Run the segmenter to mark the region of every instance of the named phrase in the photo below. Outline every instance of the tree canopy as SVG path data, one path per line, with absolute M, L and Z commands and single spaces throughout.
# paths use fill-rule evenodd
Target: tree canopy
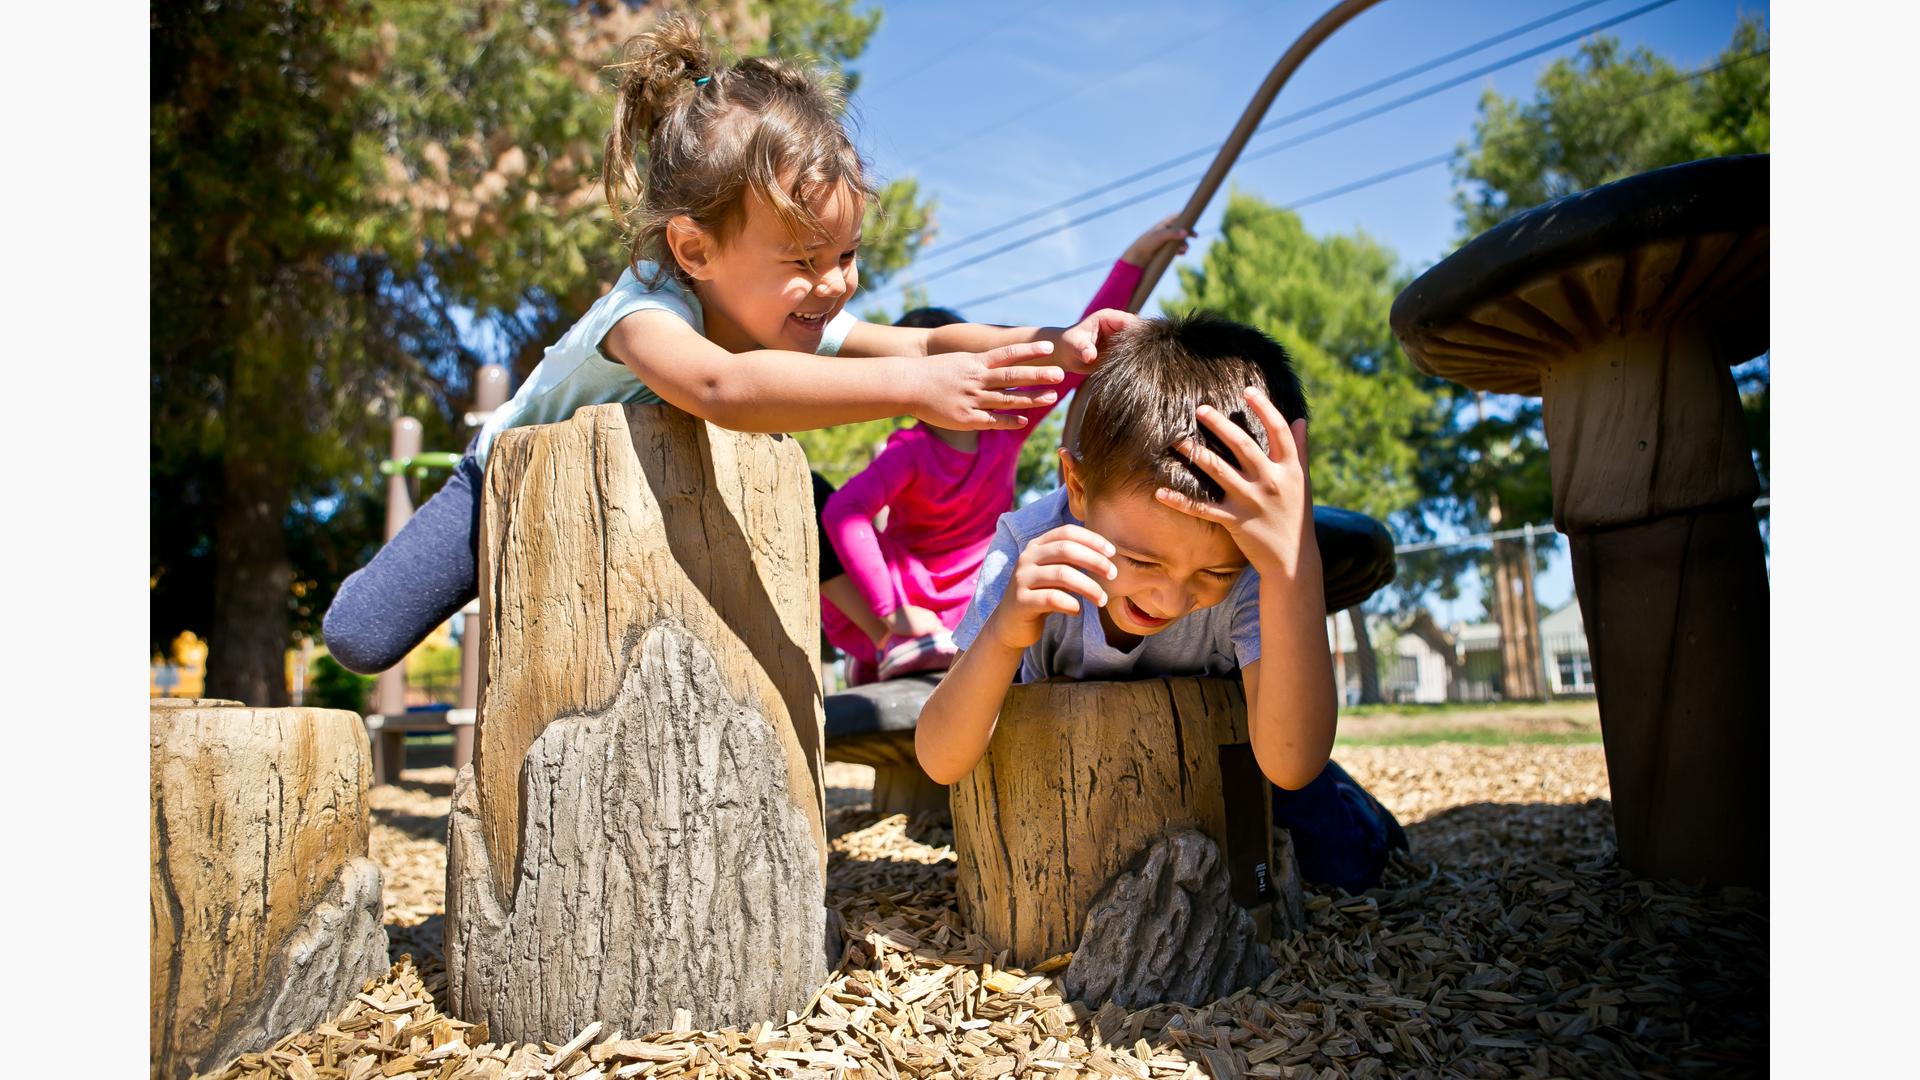
M 1582 45 L 1575 57 L 1555 60 L 1538 79 L 1533 100 L 1524 102 L 1489 91 L 1483 98 L 1470 142 L 1461 146 L 1455 164 L 1462 242 L 1525 210 L 1560 197 L 1656 168 L 1716 156 L 1769 151 L 1770 74 L 1767 30 L 1758 16 L 1747 16 L 1737 25 L 1730 42 L 1714 62 L 1691 74 L 1644 48 L 1625 51 L 1617 38 L 1598 37 Z

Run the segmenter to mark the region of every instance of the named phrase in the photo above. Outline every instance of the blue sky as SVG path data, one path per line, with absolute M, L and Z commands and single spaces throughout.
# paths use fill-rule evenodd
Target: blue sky
M 883 178 L 915 177 L 937 201 L 939 233 L 914 266 L 852 307 L 900 310 L 900 284 L 1204 168 L 1211 155 L 945 254 L 948 245 L 1151 165 L 1224 139 L 1273 64 L 1301 32 L 1331 6 L 1331 1 L 1187 0 L 1183 3 L 986 0 L 971 4 L 888 0 L 880 28 L 855 67 L 863 80 L 854 100 L 861 146 Z M 1217 227 L 1227 191 L 1236 187 L 1282 205 L 1454 150 L 1468 139 L 1484 91 L 1530 99 L 1536 79 L 1555 58 L 1576 53 L 1576 40 L 1338 131 L 1236 167 L 1199 222 L 1200 237 L 1182 262 L 1197 262 Z M 1309 57 L 1274 102 L 1267 118 L 1279 118 L 1574 6 L 1578 0 L 1384 0 L 1334 33 Z M 1194 185 L 1187 185 L 924 284 L 933 303 L 958 307 L 971 320 L 1017 324 L 1053 324 L 1077 316 L 1103 275 L 1103 268 L 978 304 L 964 303 L 1080 266 L 1111 261 L 1143 228 L 1183 206 Z M 1306 228 L 1317 234 L 1365 231 L 1417 270 L 1447 255 L 1459 238 L 1452 172 L 1442 163 L 1300 208 Z M 1647 6 L 1648 0 L 1602 0 L 1543 26 L 1300 121 L 1254 136 L 1243 156 Z M 1714 62 L 1744 11 L 1769 16 L 1768 5 L 1720 0 L 1676 0 L 1602 31 L 1630 47 L 1645 46 L 1685 71 Z M 1542 601 L 1557 607 L 1573 595 L 1563 540 L 1538 586 Z M 1481 607 L 1475 589 L 1437 615 L 1472 619 Z M 1178 287 L 1170 269 L 1145 310 Z

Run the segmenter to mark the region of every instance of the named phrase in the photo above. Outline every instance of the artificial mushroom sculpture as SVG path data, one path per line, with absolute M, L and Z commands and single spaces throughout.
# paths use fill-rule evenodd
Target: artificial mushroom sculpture
M 1542 205 L 1490 229 L 1408 285 L 1392 306 L 1392 328 L 1419 369 L 1478 390 L 1542 396 L 1557 528 L 1570 537 L 1574 577 L 1594 663 L 1621 864 L 1638 875 L 1764 885 L 1768 868 L 1768 586 L 1765 556 L 1753 507 L 1759 488 L 1742 409 L 1729 369 L 1768 349 L 1769 158 L 1752 155 L 1704 160 L 1648 172 Z

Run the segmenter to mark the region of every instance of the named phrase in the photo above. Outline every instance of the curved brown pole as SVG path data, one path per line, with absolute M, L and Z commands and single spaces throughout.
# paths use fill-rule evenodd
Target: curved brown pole
M 1338 28 L 1379 0 L 1342 0 L 1303 33 L 1273 67 L 1175 222 L 1190 229 L 1201 215 L 1285 83 L 1308 55 Z M 1161 248 L 1145 269 L 1126 309 L 1137 314 L 1173 259 L 1178 248 L 1170 244 Z M 1064 433 L 1064 445 L 1074 446 L 1085 399 L 1077 393 L 1070 407 Z

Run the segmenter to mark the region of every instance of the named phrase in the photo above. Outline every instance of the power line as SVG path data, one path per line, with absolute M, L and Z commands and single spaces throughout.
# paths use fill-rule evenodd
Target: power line
M 1678 0 L 1651 0 L 1651 2 L 1481 67 L 1323 126 L 1305 134 L 1242 156 L 1241 162 L 1256 160 L 1299 145 L 1432 96 L 1582 38 L 1588 34 L 1615 26 L 1673 3 Z M 973 266 L 1198 180 L 1205 173 L 1196 173 L 1020 238 L 981 254 L 924 273 L 915 280 L 921 283 Z M 1160 170 L 1156 168 L 1136 175 L 1136 179 Z
M 1263 124 L 1257 131 L 1265 131 L 1291 121 L 1304 118 L 1493 46 L 1601 3 L 1606 0 L 1582 0 L 1582 2 L 1526 24 L 1471 44 L 1439 58 L 1406 69 L 1293 114 Z M 944 254 L 1138 181 L 1217 151 L 1223 143 L 1216 142 L 1165 160 L 1118 179 L 1104 183 L 1063 200 L 944 245 Z
M 1308 196 L 1279 208 L 1285 210 L 1293 210 L 1444 163 L 1452 159 L 1452 151 L 1400 166 Z M 955 305 L 957 309 L 964 311 L 968 307 L 1049 284 L 1111 264 L 1110 259 L 1091 264 L 1033 281 Z
M 1294 210 L 1453 160 L 1454 152 L 1450 151 L 1412 162 L 1310 195 L 1281 207 L 1285 210 Z M 1607 103 L 1608 107 L 1616 107 L 1769 55 L 1770 49 L 1760 49 L 1723 62 L 1685 74 Z M 1024 283 L 955 305 L 960 310 L 1070 278 L 1111 264 L 1105 260 Z M 1146 196 L 1160 194 L 1198 177 L 1190 177 L 1150 192 Z M 1125 202 L 1110 208 L 1116 210 L 1133 203 Z M 918 285 L 925 279 L 917 279 L 913 284 Z
M 987 303 L 1021 292 L 1052 284 L 1113 265 L 1111 260 L 1102 259 L 1091 263 L 979 297 L 974 298 L 953 306 L 955 310 L 962 312 L 971 307 Z

